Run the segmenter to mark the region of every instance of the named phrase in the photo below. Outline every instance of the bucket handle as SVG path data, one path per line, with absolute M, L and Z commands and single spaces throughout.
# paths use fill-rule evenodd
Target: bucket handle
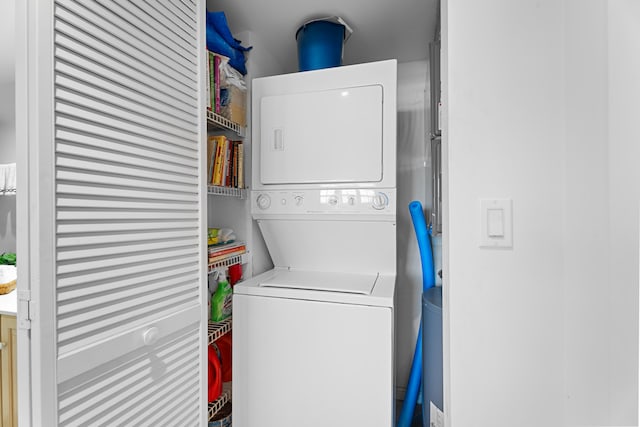
M 352 28 L 340 17 L 335 17 L 339 23 L 343 25 L 345 28 L 345 36 L 344 41 L 346 42 L 349 38 L 353 32 Z
M 344 26 L 345 30 L 344 42 L 346 42 L 352 34 L 353 30 L 341 17 L 335 16 L 328 16 L 330 17 L 319 18 L 315 18 L 306 22 L 299 27 L 301 28 L 313 22 L 320 21 L 327 21 L 337 23 Z

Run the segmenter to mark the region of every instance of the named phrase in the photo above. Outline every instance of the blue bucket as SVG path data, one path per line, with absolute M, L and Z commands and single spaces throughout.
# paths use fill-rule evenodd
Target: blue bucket
M 327 19 L 316 20 L 305 23 L 297 30 L 296 35 L 298 55 L 299 71 L 306 71 L 334 67 L 342 65 L 343 51 L 344 43 L 351 34 L 351 30 L 342 19 L 337 18 L 337 22 L 333 22 Z

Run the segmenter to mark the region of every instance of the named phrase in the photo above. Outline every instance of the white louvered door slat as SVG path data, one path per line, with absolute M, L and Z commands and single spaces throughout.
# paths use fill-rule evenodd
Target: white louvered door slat
M 101 123 L 106 127 L 111 127 L 138 135 L 143 135 L 154 139 L 166 144 L 169 149 L 172 145 L 186 149 L 190 147 L 190 140 L 188 135 L 175 135 L 156 130 L 153 126 L 156 122 L 143 116 L 132 114 L 130 115 L 124 110 L 108 106 L 91 100 L 87 98 L 83 99 L 65 100 L 63 93 L 61 98 L 56 100 L 55 110 L 57 114 L 71 117 L 81 121 L 87 121 L 95 123 Z M 87 109 L 79 106 L 86 101 L 94 109 Z M 197 155 L 195 151 L 191 153 L 186 152 L 185 154 L 196 159 Z M 103 110 L 108 110 L 109 114 L 102 113 Z M 131 121 L 137 118 L 141 122 Z
M 190 175 L 192 171 L 188 166 L 189 161 L 183 161 L 174 154 L 152 153 L 144 152 L 147 150 L 120 146 L 116 143 L 110 143 L 106 140 L 85 134 L 71 134 L 63 130 L 59 130 L 57 139 L 58 167 L 71 166 L 71 162 L 82 162 L 84 157 L 102 158 L 105 164 L 94 164 L 97 169 L 91 170 L 107 171 L 113 174 L 123 174 L 141 176 L 140 174 L 145 173 L 146 177 L 161 180 L 166 178 L 166 172 L 173 173 L 172 181 L 191 184 L 198 176 Z M 174 162 L 171 163 L 167 161 L 172 155 Z M 81 165 L 77 165 L 77 169 L 86 169 Z M 131 166 L 139 167 L 132 170 Z M 159 174 L 151 176 L 154 172 Z M 89 162 L 84 165 L 89 166 Z
M 103 112 L 107 113 L 105 106 L 118 106 L 118 110 L 114 109 L 116 113 L 120 110 L 141 115 L 158 130 L 169 129 L 175 131 L 175 129 L 186 129 L 194 127 L 180 118 L 175 118 L 169 114 L 165 114 L 163 110 L 159 110 L 157 105 L 153 108 L 149 107 L 137 101 L 113 92 L 109 89 L 103 89 L 90 84 L 75 79 L 85 76 L 78 72 L 74 78 L 67 77 L 60 72 L 56 77 L 56 86 L 67 90 L 60 90 L 56 97 L 59 99 L 64 99 L 70 102 L 77 102 L 80 98 L 76 93 L 82 93 L 86 96 L 82 103 L 86 107 L 98 107 Z M 91 98 L 100 100 L 100 102 L 90 102 Z M 187 133 L 181 134 L 188 138 L 193 136 Z M 90 97 L 87 101 L 86 97 Z
M 42 212 L 52 213 L 49 218 L 40 217 L 33 231 L 53 253 L 41 250 L 35 260 L 40 277 L 31 286 L 39 299 L 41 317 L 34 317 L 33 337 L 50 338 L 36 353 L 33 375 L 52 395 L 41 394 L 33 401 L 36 405 L 48 397 L 54 401 L 43 416 L 33 407 L 35 424 L 67 426 L 203 426 L 206 412 L 204 359 L 206 354 L 204 297 L 206 293 L 206 193 L 203 149 L 206 130 L 204 111 L 204 3 L 187 0 L 139 1 L 121 0 L 54 0 L 53 4 L 31 3 L 43 15 L 33 19 L 43 34 L 50 29 L 50 38 L 38 38 L 38 50 L 52 53 L 51 76 L 30 87 L 30 100 L 44 97 L 42 105 L 51 105 L 52 111 L 49 141 L 29 139 L 34 151 L 50 152 L 51 164 L 29 174 L 42 184 L 30 197 L 39 199 Z
M 194 252 L 191 250 L 179 250 L 177 254 L 172 256 L 173 251 L 166 251 L 157 257 L 152 257 L 145 255 L 136 257 L 131 264 L 124 264 L 117 258 L 112 262 L 105 261 L 93 263 L 85 263 L 84 268 L 69 269 L 69 276 L 62 276 L 58 278 L 58 289 L 62 289 L 66 287 L 72 287 L 75 289 L 83 283 L 90 281 L 94 283 L 104 280 L 117 280 L 129 276 L 139 276 L 146 275 L 146 277 L 155 272 L 165 272 L 170 273 L 172 271 L 172 266 L 178 266 L 193 261 L 193 256 Z M 85 274 L 75 274 L 81 272 Z
M 125 25 L 129 30 L 128 34 L 133 37 L 138 37 L 147 43 L 156 43 L 162 47 L 162 53 L 177 63 L 181 63 L 184 59 L 193 61 L 195 64 L 195 58 L 187 45 L 181 43 L 181 40 L 176 40 L 172 38 L 172 33 L 169 28 L 162 27 L 149 16 L 144 15 L 150 13 L 150 9 L 141 4 L 140 8 L 146 9 L 144 13 L 139 13 L 136 9 L 131 7 L 131 2 L 126 1 L 108 0 L 82 0 L 89 5 L 98 3 L 107 9 L 106 14 L 112 18 L 114 23 L 118 24 L 118 20 L 121 16 L 125 23 L 121 25 Z M 133 23 L 133 27 L 128 25 L 129 22 Z M 133 2 L 135 7 L 139 2 Z M 158 28 L 162 28 L 161 32 Z
M 100 47 L 105 49 L 104 53 L 112 53 L 115 58 L 125 55 L 133 59 L 131 66 L 140 67 L 139 62 L 144 62 L 155 67 L 162 63 L 167 69 L 167 76 L 160 79 L 171 78 L 179 81 L 179 75 L 193 78 L 196 74 L 195 69 L 191 69 L 184 64 L 185 60 L 192 65 L 196 65 L 196 55 L 188 47 L 184 47 L 167 37 L 163 28 L 160 32 L 146 18 L 139 19 L 135 14 L 135 2 L 129 2 L 122 8 L 111 0 L 102 5 L 94 0 L 61 0 L 56 3 L 62 6 L 58 13 L 59 17 L 79 29 L 83 29 L 89 34 L 99 39 Z M 186 85 L 177 85 L 188 94 L 193 90 Z M 154 68 L 140 68 L 145 73 L 157 73 Z M 142 28 L 135 27 L 125 19 L 130 18 L 134 25 L 138 25 Z M 142 11 L 138 11 L 139 15 L 144 15 Z M 123 18 L 116 13 L 122 13 Z M 103 29 L 114 29 L 115 31 L 105 30 Z M 134 13 L 128 11 L 133 9 Z
M 128 292 L 134 292 L 139 287 L 144 287 L 148 286 L 152 289 L 155 287 L 169 286 L 181 277 L 192 271 L 193 266 L 187 265 L 182 265 L 174 267 L 171 271 L 155 270 L 149 271 L 146 275 L 147 282 L 140 282 L 137 277 L 120 280 L 95 281 L 92 290 L 94 294 L 102 296 L 107 295 L 113 292 L 119 292 L 122 296 L 126 297 Z M 79 301 L 82 305 L 81 298 L 84 294 L 84 290 L 80 290 L 76 287 L 70 287 L 62 291 L 61 288 L 58 299 L 61 305 L 71 300 L 74 304 Z
M 194 32 L 197 30 L 196 25 L 197 25 L 193 18 L 193 14 L 185 11 L 185 9 L 178 6 L 171 1 L 167 1 L 165 2 L 159 3 L 160 7 L 167 9 L 172 16 L 176 17 L 181 20 L 185 24 L 192 28 Z M 149 3 L 149 1 L 146 2 Z
M 95 141 L 98 141 L 104 149 L 116 150 L 134 155 L 143 158 L 148 156 L 155 158 L 163 155 L 162 160 L 167 161 L 167 164 L 176 163 L 181 163 L 188 167 L 193 158 L 192 152 L 181 147 L 173 146 L 169 143 L 153 138 L 146 134 L 142 135 L 137 135 L 133 133 L 128 133 L 120 129 L 108 128 L 102 127 L 73 118 L 61 116 L 55 117 L 56 123 L 56 134 L 64 132 L 69 141 L 76 141 L 75 137 L 85 141 L 83 142 L 88 146 L 95 145 Z M 149 147 L 153 147 L 155 151 L 148 153 L 144 153 L 145 147 L 147 152 Z M 174 156 L 173 162 L 169 161 L 163 157 Z M 137 145 L 125 146 L 127 143 Z

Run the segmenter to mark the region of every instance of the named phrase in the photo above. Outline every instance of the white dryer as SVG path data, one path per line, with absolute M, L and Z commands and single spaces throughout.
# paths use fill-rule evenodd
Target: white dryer
M 233 305 L 233 422 L 236 427 L 392 426 L 394 422 L 394 298 L 396 265 L 396 60 L 257 79 L 253 81 L 253 168 L 251 200 L 252 215 L 258 223 L 276 268 L 235 286 Z

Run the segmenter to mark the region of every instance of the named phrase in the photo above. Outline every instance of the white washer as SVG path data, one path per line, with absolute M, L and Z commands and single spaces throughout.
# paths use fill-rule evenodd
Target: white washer
M 253 189 L 251 193 L 252 214 L 260 227 L 275 268 L 235 286 L 233 303 L 233 422 L 236 427 L 392 426 L 394 422 L 394 296 L 396 269 L 395 111 L 396 61 L 375 63 L 259 79 L 253 81 Z M 327 123 L 318 123 L 318 116 L 328 109 L 350 117 L 355 121 L 329 125 L 332 138 L 328 151 L 316 132 L 327 132 Z M 305 99 L 314 106 L 307 111 L 296 113 L 307 105 Z M 336 161 L 338 153 L 347 157 Z

